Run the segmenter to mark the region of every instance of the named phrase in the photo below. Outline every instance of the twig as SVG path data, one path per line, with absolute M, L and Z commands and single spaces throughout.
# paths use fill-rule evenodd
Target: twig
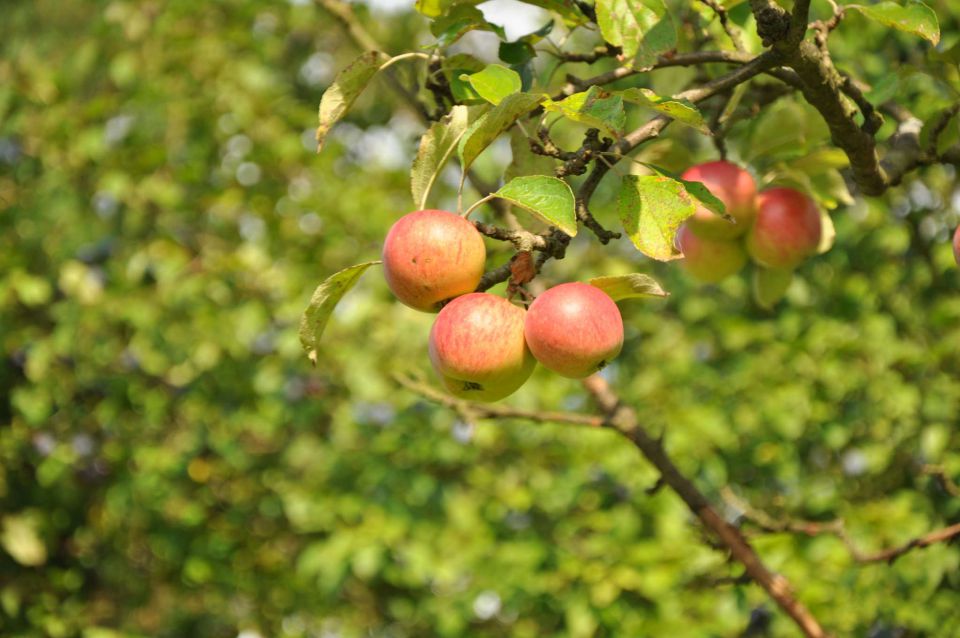
M 921 468 L 921 473 L 934 477 L 945 492 L 956 498 L 960 498 L 960 486 L 957 485 L 943 467 L 935 465 L 926 465 Z
M 741 34 L 739 28 L 730 21 L 726 9 L 716 0 L 699 0 L 704 4 L 714 11 L 723 29 L 737 50 L 742 52 L 746 50 L 744 46 Z

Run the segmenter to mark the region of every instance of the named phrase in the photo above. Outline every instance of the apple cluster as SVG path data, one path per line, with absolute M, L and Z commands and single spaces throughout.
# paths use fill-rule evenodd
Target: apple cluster
M 677 232 L 677 246 L 684 255 L 683 266 L 695 279 L 707 283 L 715 283 L 741 270 L 750 258 L 762 268 L 790 272 L 817 252 L 823 232 L 821 214 L 813 200 L 804 193 L 788 187 L 774 187 L 759 193 L 753 178 L 745 169 L 726 161 L 715 161 L 691 167 L 681 176 L 684 180 L 701 182 L 723 203 L 732 222 L 700 206 Z
M 545 291 L 526 309 L 502 297 L 484 292 L 475 292 L 484 271 L 486 256 L 483 238 L 471 222 L 458 215 L 442 210 L 420 210 L 405 215 L 390 228 L 382 250 L 386 282 L 397 299 L 409 307 L 426 312 L 438 312 L 430 333 L 429 350 L 430 361 L 446 390 L 456 397 L 480 401 L 496 401 L 513 393 L 527 381 L 537 362 L 556 373 L 571 378 L 584 378 L 599 370 L 620 353 L 623 342 L 623 322 L 617 305 L 605 292 L 589 284 L 575 282 L 560 284 Z

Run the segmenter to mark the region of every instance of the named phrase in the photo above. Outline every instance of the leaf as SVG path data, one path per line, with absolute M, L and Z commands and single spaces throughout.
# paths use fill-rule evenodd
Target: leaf
M 482 12 L 474 6 L 467 4 L 456 4 L 450 8 L 447 13 L 434 19 L 430 26 L 431 33 L 438 39 L 438 46 L 445 47 L 451 45 L 467 33 L 474 30 L 482 30 L 494 32 L 502 39 L 506 38 L 503 28 L 487 21 Z
M 475 91 L 486 100 L 494 105 L 498 104 L 507 96 L 521 91 L 522 85 L 520 76 L 514 71 L 498 64 L 489 64 L 483 70 L 473 74 L 461 76 L 461 80 L 468 81 Z
M 479 60 L 468 54 L 455 54 L 444 59 L 442 64 L 454 98 L 459 103 L 484 103 L 485 101 L 473 88 L 469 82 L 461 79 L 464 74 L 468 75 L 482 70 L 486 65 Z
M 625 58 L 633 60 L 633 66 L 638 69 L 648 68 L 654 64 L 659 56 L 677 48 L 677 31 L 671 15 L 662 0 L 597 0 L 595 5 L 598 26 L 605 41 L 621 48 Z
M 681 255 L 675 246 L 674 239 L 679 226 L 696 211 L 696 203 L 680 182 L 662 175 L 641 176 L 629 175 L 622 180 L 619 201 L 619 211 L 622 224 L 627 234 L 636 247 L 649 257 L 663 261 L 675 259 Z
M 793 270 L 771 269 L 758 266 L 754 269 L 752 291 L 756 303 L 763 308 L 770 309 L 783 298 L 793 278 Z
M 589 280 L 590 284 L 604 291 L 615 301 L 630 298 L 663 298 L 669 295 L 656 280 L 645 274 L 633 273 L 628 275 L 596 277 Z
M 326 325 L 333 310 L 344 294 L 351 289 L 362 274 L 371 266 L 382 262 L 378 260 L 355 265 L 342 270 L 330 276 L 317 287 L 312 296 L 309 304 L 302 315 L 299 333 L 301 343 L 311 362 L 316 365 L 318 358 L 318 344 Z
M 622 97 L 610 93 L 596 86 L 592 86 L 587 91 L 574 94 L 558 102 L 548 99 L 544 104 L 544 109 L 553 112 L 559 113 L 568 119 L 602 130 L 611 137 L 618 138 L 622 136 L 626 120 Z
M 712 135 L 711 131 L 698 108 L 689 100 L 658 96 L 653 90 L 643 88 L 633 88 L 615 92 L 626 101 L 654 110 L 671 118 L 678 123 L 688 126 L 708 135 Z
M 576 202 L 572 189 L 564 180 L 554 177 L 536 175 L 514 178 L 498 190 L 495 195 L 527 210 L 543 221 L 558 228 L 571 237 L 577 235 Z
M 512 156 L 512 160 L 505 172 L 504 177 L 507 182 L 518 176 L 539 175 L 554 175 L 554 170 L 558 163 L 555 159 L 534 153 L 530 149 L 529 140 L 523 132 L 517 128 L 513 128 L 510 133 L 510 141 Z
M 829 251 L 832 247 L 835 241 L 836 235 L 836 230 L 831 217 L 822 207 L 819 211 L 821 218 L 821 239 L 815 254 L 823 254 Z
M 940 39 L 940 30 L 936 13 L 928 6 L 918 0 L 907 0 L 906 5 L 888 1 L 872 5 L 861 5 L 855 4 L 847 5 L 843 8 L 857 10 L 869 18 L 886 26 L 919 36 L 927 40 L 936 46 Z
M 658 166 L 644 162 L 643 165 L 659 175 L 669 178 L 680 183 L 686 192 L 697 202 L 708 210 L 733 222 L 733 218 L 726 212 L 726 208 L 724 202 L 714 195 L 705 184 L 701 182 L 686 180 L 671 172 Z
M 498 51 L 498 57 L 503 61 L 515 65 L 520 65 L 525 63 L 534 58 L 536 54 L 534 47 L 530 43 L 520 40 L 513 42 L 501 42 Z
M 417 154 L 412 166 L 411 175 L 411 190 L 415 208 L 422 209 L 426 207 L 427 199 L 434 183 L 455 150 L 459 141 L 465 132 L 471 117 L 471 110 L 478 111 L 480 107 L 470 107 L 456 104 L 445 117 L 431 126 L 421 138 Z
M 526 4 L 537 6 L 557 14 L 561 17 L 566 25 L 572 27 L 586 24 L 589 20 L 578 7 L 576 3 L 572 0 L 520 0 Z
M 38 566 L 45 563 L 47 559 L 47 550 L 39 534 L 36 517 L 28 514 L 6 515 L 2 523 L 2 531 L 0 531 L 0 546 L 18 563 L 25 566 Z
M 387 55 L 378 51 L 367 51 L 338 73 L 332 84 L 327 88 L 322 97 L 319 108 L 319 124 L 316 134 L 318 145 L 317 151 L 320 152 L 325 138 L 331 127 L 345 115 L 349 108 L 383 64 L 392 59 Z
M 465 173 L 482 151 L 500 135 L 513 125 L 518 118 L 536 108 L 545 96 L 526 93 L 516 93 L 508 96 L 481 117 L 475 122 L 471 124 L 461 139 L 458 146 L 458 152 L 461 162 L 462 169 Z

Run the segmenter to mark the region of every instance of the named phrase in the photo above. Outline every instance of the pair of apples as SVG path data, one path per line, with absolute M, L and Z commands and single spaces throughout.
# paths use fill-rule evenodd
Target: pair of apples
M 695 278 L 706 283 L 715 283 L 739 271 L 749 258 L 765 268 L 790 271 L 818 251 L 823 230 L 820 211 L 810 197 L 792 188 L 776 187 L 758 193 L 753 177 L 741 167 L 726 161 L 716 161 L 693 166 L 683 173 L 682 178 L 689 181 L 701 182 L 724 203 L 733 223 L 701 207 L 679 228 L 676 244 L 684 256 L 684 268 Z
M 431 330 L 429 344 L 430 361 L 448 392 L 457 397 L 486 402 L 499 400 L 517 391 L 530 376 L 537 361 L 560 375 L 581 379 L 601 369 L 622 350 L 623 322 L 615 302 L 603 291 L 588 284 L 572 282 L 550 288 L 536 298 L 527 310 L 493 294 L 475 292 L 484 271 L 486 252 L 482 237 L 470 221 L 444 210 L 420 210 L 405 215 L 390 228 L 383 247 L 383 261 L 387 284 L 400 302 L 424 312 L 439 312 Z

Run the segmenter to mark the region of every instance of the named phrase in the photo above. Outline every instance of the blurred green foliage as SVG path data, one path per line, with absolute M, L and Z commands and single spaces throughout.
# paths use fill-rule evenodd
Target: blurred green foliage
M 427 373 L 426 337 L 432 318 L 397 305 L 373 269 L 340 305 L 324 338 L 318 367 L 311 369 L 297 342 L 296 323 L 316 283 L 335 270 L 376 256 L 386 227 L 411 206 L 406 172 L 422 127 L 381 80 L 366 92 L 319 157 L 313 153 L 316 104 L 333 74 L 359 52 L 335 21 L 312 3 L 39 0 L 4 4 L 0 32 L 0 635 L 21 637 L 217 636 L 735 636 L 767 603 L 758 587 L 714 582 L 740 573 L 709 545 L 679 500 L 667 490 L 646 494 L 656 477 L 632 448 L 610 433 L 514 422 L 472 424 L 395 386 L 393 372 Z M 608 374 L 689 475 L 718 503 L 723 485 L 769 513 L 821 520 L 842 516 L 863 550 L 882 548 L 960 519 L 960 502 L 920 470 L 930 463 L 960 477 L 960 281 L 946 235 L 958 222 L 956 173 L 935 167 L 882 200 L 856 203 L 836 211 L 837 245 L 803 267 L 783 303 L 769 313 L 752 304 L 747 276 L 712 287 L 695 287 L 676 266 L 643 260 L 624 239 L 603 250 L 584 232 L 542 276 L 548 283 L 641 270 L 656 275 L 673 294 L 667 301 L 625 302 L 627 345 Z M 836 538 L 769 535 L 754 540 L 762 556 L 797 585 L 799 595 L 837 635 L 951 635 L 960 624 L 960 557 L 953 546 L 937 545 L 886 564 L 857 565 Z M 906 72 L 896 65 L 918 46 L 908 35 L 892 35 L 857 16 L 830 40 L 856 73 L 925 117 L 947 99 L 949 74 Z M 811 153 L 825 145 L 825 133 L 801 101 L 788 100 L 733 131 L 730 150 L 768 178 L 786 170 L 801 139 Z M 541 371 L 509 402 L 533 409 L 591 409 L 578 384 Z M 430 40 L 422 17 L 360 9 L 364 21 L 390 53 Z M 674 168 L 713 153 L 694 132 L 677 130 L 642 152 Z M 948 0 L 937 3 L 947 52 L 959 38 Z M 510 154 L 503 146 L 488 153 L 479 168 L 495 176 Z M 598 193 L 596 213 L 613 225 L 613 186 Z M 770 636 L 795 636 L 792 624 L 775 614 Z M 663 93 L 688 72 L 654 80 Z M 504 247 L 491 245 L 491 265 L 507 259 Z M 449 183 L 435 204 L 454 205 Z

